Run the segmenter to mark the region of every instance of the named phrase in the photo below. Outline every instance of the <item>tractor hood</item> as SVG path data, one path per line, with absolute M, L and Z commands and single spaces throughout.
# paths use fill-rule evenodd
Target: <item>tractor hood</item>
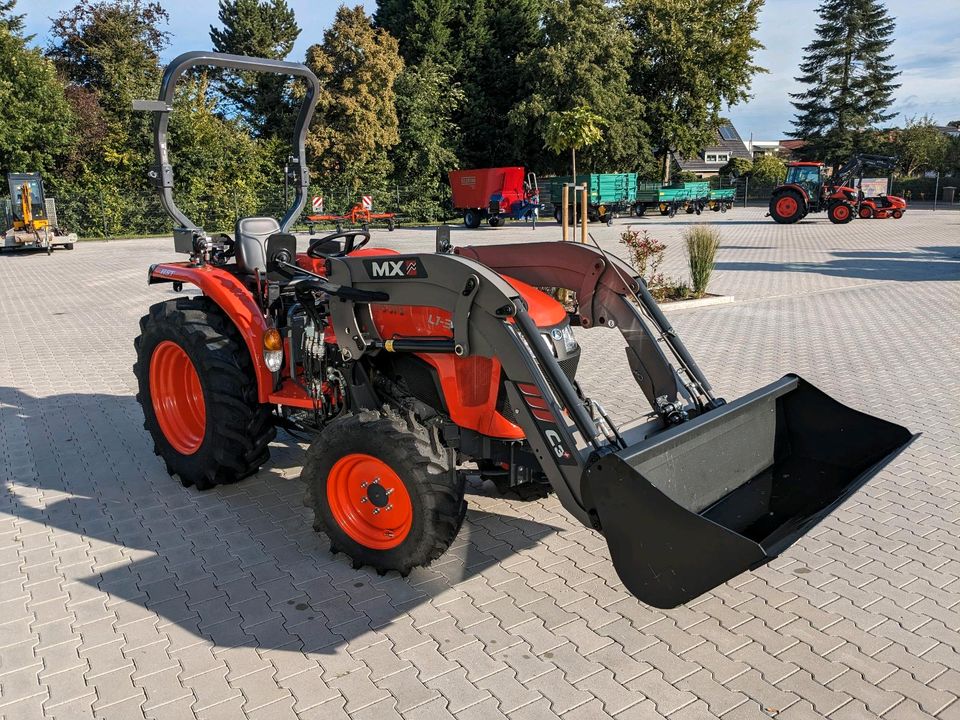
M 555 298 L 533 286 L 504 274 L 503 278 L 518 291 L 527 305 L 527 310 L 536 325 L 541 328 L 551 327 L 563 323 L 567 316 L 564 306 Z

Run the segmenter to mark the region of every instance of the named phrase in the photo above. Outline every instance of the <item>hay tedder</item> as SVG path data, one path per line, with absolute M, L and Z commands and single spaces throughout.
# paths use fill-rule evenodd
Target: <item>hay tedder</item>
M 320 90 L 315 76 L 301 64 L 200 52 L 181 55 L 165 71 L 159 101 L 137 103 L 155 114 L 156 165 L 152 176 L 175 223 L 174 248 L 190 257 L 186 261 L 153 265 L 148 282 L 194 285 L 203 294 L 160 301 L 142 318 L 135 369 L 146 428 L 170 473 L 201 489 L 242 479 L 266 464 L 276 426 L 311 438 L 302 473 L 317 529 L 328 534 L 332 548 L 378 570 L 405 572 L 438 558 L 453 541 L 465 516 L 465 472 L 477 473 L 502 488 L 553 490 L 566 511 L 604 536 L 622 583 L 641 600 L 659 607 L 676 606 L 778 555 L 849 497 L 912 440 L 907 429 L 846 407 L 793 374 L 729 403 L 719 398 L 649 293 L 627 264 L 597 249 L 569 242 L 454 248 L 439 234 L 436 252 L 405 254 L 369 246 L 369 233 L 350 231 L 313 239 L 302 253 L 287 230 L 303 209 L 308 184 L 303 141 Z M 282 219 L 259 217 L 239 220 L 234 237 L 209 235 L 190 221 L 172 201 L 173 171 L 168 161 L 167 125 L 177 79 L 195 65 L 295 75 L 307 86 L 295 133 L 297 197 Z M 622 333 L 637 392 L 638 420 L 618 427 L 578 383 L 579 333 L 614 327 Z M 576 293 L 576 310 L 570 311 L 537 287 L 566 288 Z

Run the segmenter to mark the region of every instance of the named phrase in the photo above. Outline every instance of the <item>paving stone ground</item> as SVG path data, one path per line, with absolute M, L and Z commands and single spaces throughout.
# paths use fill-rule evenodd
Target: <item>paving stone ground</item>
M 407 718 L 621 718 L 960 718 L 960 212 L 912 211 L 901 221 L 860 221 L 838 228 L 822 218 L 787 227 L 774 225 L 757 209 L 737 209 L 725 215 L 633 221 L 668 243 L 667 274 L 684 273 L 679 231 L 696 220 L 711 219 L 723 235 L 712 291 L 737 296 L 733 305 L 670 312 L 671 319 L 713 383 L 728 399 L 794 371 L 851 406 L 903 423 L 922 435 L 900 458 L 781 558 L 673 611 L 654 611 L 625 592 L 612 569 L 603 538 L 571 521 L 554 498 L 529 502 L 471 485 L 468 517 L 454 546 L 432 566 L 403 578 L 353 570 L 313 529 L 297 477 L 303 448 L 284 435 L 274 444 L 272 462 L 253 478 L 205 494 L 168 478 L 144 431 L 131 368 L 138 319 L 150 304 L 172 297 L 171 289 L 145 286 L 147 265 L 175 258 L 169 239 L 80 244 L 72 253 L 0 256 L 0 673 L 0 716 L 9 720 L 40 718 Z M 582 334 L 584 386 L 621 420 L 642 414 L 643 403 L 628 377 L 618 335 L 600 330 Z M 455 243 L 556 239 L 560 231 L 550 222 L 538 226 L 454 231 Z M 375 242 L 418 251 L 433 245 L 432 230 L 376 231 Z M 627 220 L 593 230 L 610 251 Z

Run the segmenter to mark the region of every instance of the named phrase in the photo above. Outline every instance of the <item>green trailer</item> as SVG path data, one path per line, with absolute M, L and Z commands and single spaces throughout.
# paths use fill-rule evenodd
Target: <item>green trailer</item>
M 611 224 L 613 218 L 622 213 L 628 212 L 636 202 L 637 186 L 637 173 L 604 173 L 600 174 L 577 174 L 577 184 L 587 184 L 588 220 Z M 571 176 L 557 176 L 547 180 L 545 184 L 546 197 L 541 200 L 552 202 L 553 214 L 557 222 L 561 221 L 561 212 L 563 185 L 572 182 Z M 573 195 L 571 191 L 568 203 L 573 203 Z
M 638 189 L 636 200 L 633 207 L 633 213 L 638 216 L 644 215 L 648 209 L 655 208 L 663 215 L 672 217 L 681 210 L 691 213 L 700 213 L 708 205 L 710 192 L 709 182 L 701 182 L 697 181 L 662 186 L 656 183 L 643 183 Z
M 710 190 L 708 201 L 708 208 L 715 212 L 725 212 L 733 207 L 736 192 L 735 188 L 722 188 Z

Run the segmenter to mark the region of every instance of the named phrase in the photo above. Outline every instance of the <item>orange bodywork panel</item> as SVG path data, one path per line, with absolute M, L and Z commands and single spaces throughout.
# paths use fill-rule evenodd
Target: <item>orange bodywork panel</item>
M 195 285 L 232 319 L 249 350 L 257 377 L 259 402 L 309 409 L 313 408 L 313 402 L 306 392 L 288 377 L 284 378 L 279 388 L 274 390 L 274 377 L 264 364 L 262 351 L 264 334 L 268 328 L 267 322 L 246 286 L 231 273 L 212 265 L 194 266 L 187 263 L 165 263 L 151 267 L 151 276 L 158 281 L 174 281 Z M 459 426 L 493 437 L 523 440 L 524 430 L 496 411 L 501 367 L 496 358 L 473 356 L 465 358 L 443 353 L 417 353 L 419 357 L 435 369 L 451 420 Z M 406 338 L 441 339 L 452 338 L 452 314 L 436 307 L 384 305 L 370 305 L 375 328 L 383 339 Z M 565 309 L 554 298 L 523 282 L 507 277 L 508 281 L 520 292 L 536 325 L 540 327 L 550 327 L 562 323 L 566 317 Z M 326 260 L 298 253 L 297 265 L 320 275 L 326 275 Z M 370 256 L 398 254 L 395 250 L 380 248 L 360 248 L 350 256 Z M 327 342 L 336 342 L 332 329 L 327 330 Z
M 261 403 L 269 402 L 269 397 L 273 390 L 273 376 L 263 361 L 263 336 L 268 327 L 267 322 L 250 292 L 240 280 L 230 273 L 213 265 L 194 266 L 187 263 L 164 263 L 150 267 L 151 279 L 192 284 L 219 306 L 232 321 L 241 335 L 250 353 L 257 379 L 258 398 Z

